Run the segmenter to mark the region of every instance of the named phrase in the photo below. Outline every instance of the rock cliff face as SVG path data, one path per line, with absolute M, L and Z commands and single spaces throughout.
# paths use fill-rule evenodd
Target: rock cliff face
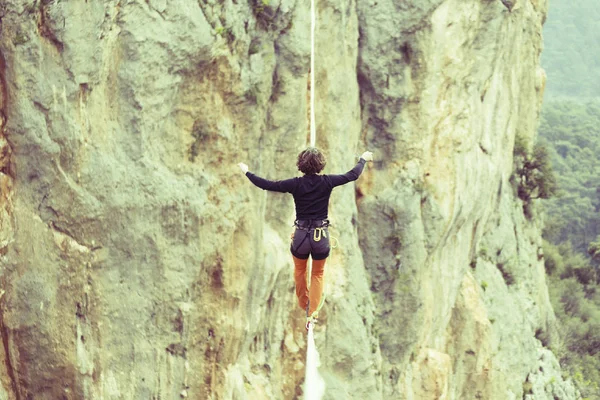
M 235 162 L 246 161 L 255 173 L 274 179 L 294 176 L 294 155 L 306 146 L 310 11 L 307 3 L 294 0 L 209 0 L 168 2 L 164 0 L 5 0 L 0 7 L 0 253 L 2 258 L 0 302 L 0 399 L 173 399 L 289 399 L 301 397 L 305 343 L 302 312 L 296 308 L 288 247 L 293 211 L 291 196 L 261 192 L 236 170 Z M 545 283 L 538 220 L 527 220 L 510 184 L 515 137 L 534 138 L 545 80 L 539 65 L 545 0 L 365 0 L 319 0 L 317 38 L 317 145 L 328 153 L 327 173 L 345 172 L 356 163 L 353 154 L 368 148 L 377 156 L 356 184 L 335 189 L 329 214 L 340 244 L 327 263 L 328 298 L 316 336 L 329 399 L 573 399 L 577 397 L 548 347 L 556 332 Z

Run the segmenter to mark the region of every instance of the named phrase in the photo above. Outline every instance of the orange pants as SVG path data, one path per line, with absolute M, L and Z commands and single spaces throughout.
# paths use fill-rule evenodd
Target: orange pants
M 307 271 L 308 259 L 300 259 L 294 256 L 293 257 L 295 267 L 294 278 L 295 278 L 296 292 L 299 305 L 304 311 L 309 304 L 308 316 L 310 316 L 315 311 L 316 311 L 320 303 L 323 291 L 323 282 L 324 270 L 326 259 L 320 260 L 313 260 L 312 265 L 311 279 L 310 286 L 310 291 L 307 285 L 306 275 Z

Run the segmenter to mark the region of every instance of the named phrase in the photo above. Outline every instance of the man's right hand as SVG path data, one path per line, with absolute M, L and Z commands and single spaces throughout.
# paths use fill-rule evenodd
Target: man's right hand
M 373 153 L 369 151 L 365 151 L 361 156 L 365 161 L 373 161 Z

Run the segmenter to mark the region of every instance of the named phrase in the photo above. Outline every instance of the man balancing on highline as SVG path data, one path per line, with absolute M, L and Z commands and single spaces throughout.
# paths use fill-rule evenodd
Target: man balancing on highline
M 326 164 L 325 156 L 316 148 L 310 147 L 298 154 L 297 165 L 298 169 L 305 176 L 278 181 L 270 181 L 262 178 L 248 171 L 248 166 L 243 163 L 237 164 L 254 185 L 266 190 L 292 194 L 294 199 L 296 212 L 295 231 L 292 236 L 291 251 L 295 267 L 294 277 L 299 306 L 307 312 L 307 330 L 310 323 L 316 322 L 321 304 L 323 289 L 323 279 L 325 262 L 330 252 L 328 209 L 329 198 L 334 187 L 339 186 L 358 179 L 363 170 L 366 161 L 372 161 L 373 157 L 372 153 L 367 151 L 362 154 L 359 161 L 353 169 L 342 175 L 320 175 Z M 310 292 L 307 287 L 306 274 L 309 255 L 313 258 L 310 288 Z

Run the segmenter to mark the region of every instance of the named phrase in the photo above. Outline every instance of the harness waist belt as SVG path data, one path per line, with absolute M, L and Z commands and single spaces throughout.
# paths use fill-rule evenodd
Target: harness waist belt
M 324 219 L 326 220 L 297 220 L 294 222 L 294 226 L 298 229 L 305 230 L 311 230 L 317 228 L 324 228 L 329 227 L 330 223 L 328 219 Z

